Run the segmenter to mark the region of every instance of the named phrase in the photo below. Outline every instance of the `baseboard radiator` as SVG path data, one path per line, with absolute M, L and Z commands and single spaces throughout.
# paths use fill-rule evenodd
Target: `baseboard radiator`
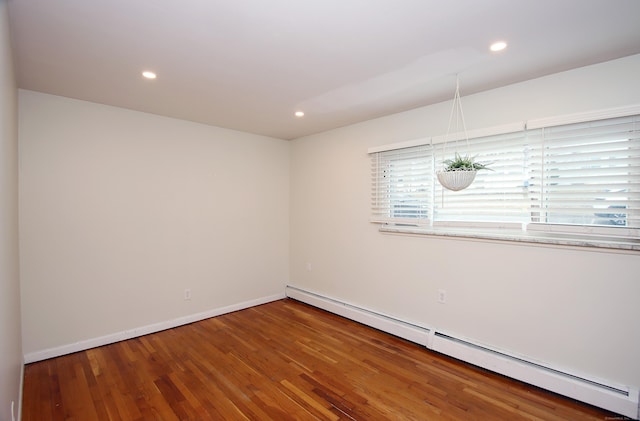
M 288 297 L 386 332 L 424 346 L 429 349 L 489 370 L 524 382 L 634 419 L 640 419 L 640 390 L 636 387 L 625 386 L 589 378 L 536 362 L 476 343 L 472 341 L 432 329 L 423 327 L 309 291 L 292 286 L 286 286 L 286 296 Z

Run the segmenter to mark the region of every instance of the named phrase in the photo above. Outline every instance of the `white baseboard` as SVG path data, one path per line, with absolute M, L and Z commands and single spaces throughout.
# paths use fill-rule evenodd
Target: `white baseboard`
M 291 286 L 286 286 L 286 296 L 386 332 L 424 346 L 430 349 L 469 363 L 571 398 L 636 419 L 640 418 L 640 392 L 639 388 L 592 378 L 538 362 L 524 356 L 511 354 L 465 338 L 445 333 L 436 329 L 418 326 L 404 321 L 312 292 Z
M 263 304 L 285 298 L 284 293 L 264 297 L 206 311 L 169 320 L 153 324 L 122 331 L 99 337 L 84 340 L 73 343 L 30 353 L 24 355 L 24 360 L 25 364 L 44 360 L 113 343 L 133 338 L 188 324 L 213 317 Z
M 23 398 L 24 380 L 24 376 L 25 366 L 23 363 L 21 367 L 20 378 L 18 398 L 17 409 L 17 414 L 14 410 L 12 413 L 12 416 L 18 415 L 15 418 L 15 420 L 22 420 L 22 404 Z

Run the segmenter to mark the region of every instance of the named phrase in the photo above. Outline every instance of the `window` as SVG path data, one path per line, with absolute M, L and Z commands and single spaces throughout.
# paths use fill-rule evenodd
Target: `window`
M 438 224 L 445 221 L 510 222 L 522 223 L 528 222 L 530 197 L 528 189 L 531 175 L 530 163 L 531 145 L 526 133 L 521 129 L 520 131 L 497 134 L 474 138 L 468 145 L 466 141 L 451 142 L 437 144 L 435 148 L 435 160 L 437 170 L 442 167 L 441 163 L 457 150 L 462 154 L 476 157 L 477 161 L 490 164 L 491 171 L 479 171 L 474 182 L 469 188 L 456 192 L 447 191 L 435 180 L 434 224 Z
M 433 158 L 431 145 L 421 145 L 416 147 L 386 151 L 375 154 L 372 161 L 372 169 L 373 183 L 372 200 L 373 220 L 377 222 L 394 223 L 407 223 L 417 225 L 423 225 L 429 223 L 429 205 L 432 186 L 433 167 L 432 163 Z
M 534 131 L 541 139 L 542 144 L 533 158 L 535 162 L 532 192 L 540 198 L 539 214 L 532 215 L 532 222 L 563 224 L 620 226 L 639 227 L 640 177 L 640 116 L 633 116 L 544 128 Z
M 587 115 L 570 119 L 530 121 L 516 130 L 497 129 L 488 134 L 470 134 L 470 139 L 444 142 L 437 138 L 370 150 L 372 161 L 372 221 L 388 224 L 407 224 L 426 227 L 453 226 L 481 227 L 486 226 L 516 226 L 527 231 L 556 231 L 572 233 L 597 233 L 628 238 L 640 238 L 640 114 L 630 115 L 628 110 L 606 112 L 606 118 L 589 119 Z M 473 184 L 465 190 L 454 192 L 443 189 L 434 175 L 444 159 L 450 158 L 454 151 L 476 157 L 479 162 L 490 163 L 491 171 L 479 171 Z

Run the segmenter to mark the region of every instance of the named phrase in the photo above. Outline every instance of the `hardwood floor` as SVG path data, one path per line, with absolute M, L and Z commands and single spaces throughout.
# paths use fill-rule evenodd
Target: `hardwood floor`
M 27 365 L 25 369 L 23 400 L 23 421 L 69 420 L 420 420 L 590 420 L 623 419 L 614 414 L 555 395 L 460 362 L 406 341 L 292 300 L 282 300 L 134 339 Z

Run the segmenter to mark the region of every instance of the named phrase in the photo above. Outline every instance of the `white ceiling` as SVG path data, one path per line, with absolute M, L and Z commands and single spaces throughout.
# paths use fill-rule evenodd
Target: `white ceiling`
M 460 75 L 462 96 L 569 69 L 640 53 L 640 0 L 208 0 L 9 0 L 10 23 L 19 87 L 284 139 L 294 138 L 450 99 L 455 87 L 455 73 Z M 489 43 L 505 39 L 510 47 L 498 54 L 488 52 Z M 140 72 L 148 69 L 158 73 L 155 81 L 141 79 Z M 297 109 L 306 112 L 305 118 L 293 117 Z

